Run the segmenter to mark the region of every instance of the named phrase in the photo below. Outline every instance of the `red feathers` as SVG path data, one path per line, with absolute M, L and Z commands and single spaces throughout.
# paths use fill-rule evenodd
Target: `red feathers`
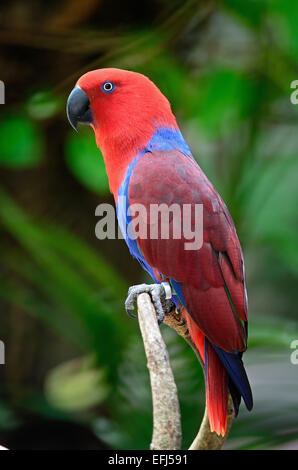
M 204 241 L 201 249 L 188 251 L 184 249 L 185 239 L 149 239 L 139 239 L 138 244 L 148 264 L 168 278 L 173 279 L 181 285 L 186 308 L 203 333 L 217 346 L 229 352 L 246 350 L 245 331 L 240 318 L 245 319 L 244 292 L 244 280 L 238 277 L 243 271 L 240 245 L 224 204 L 197 164 L 188 157 L 176 151 L 146 153 L 136 165 L 130 181 L 129 194 L 130 204 L 138 203 L 147 208 L 148 220 L 148 234 L 150 223 L 150 204 L 182 204 L 204 204 L 203 219 Z M 173 219 L 170 223 L 170 234 L 173 223 Z M 238 276 L 233 271 L 236 266 Z
M 214 431 L 224 436 L 226 432 L 228 411 L 228 380 L 227 373 L 215 351 L 208 341 L 207 345 L 208 351 L 208 360 L 206 369 L 206 375 L 205 379 L 206 383 L 206 400 L 210 427 L 211 431 Z
M 205 350 L 205 337 L 191 317 L 184 311 L 184 314 L 191 337 L 199 352 L 203 363 L 205 364 L 206 400 L 210 427 L 211 431 L 214 431 L 224 436 L 226 432 L 228 409 L 228 389 L 227 384 L 228 378 L 227 373 L 216 353 L 209 342 L 207 345 L 208 349 L 207 353 L 208 359 L 206 365 Z

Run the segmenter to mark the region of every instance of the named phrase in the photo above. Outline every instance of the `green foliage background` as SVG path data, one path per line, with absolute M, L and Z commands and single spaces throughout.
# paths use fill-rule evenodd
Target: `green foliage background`
M 81 430 L 79 441 L 69 443 L 69 447 L 133 449 L 149 448 L 152 425 L 151 398 L 145 358 L 137 324 L 124 314 L 123 302 L 129 285 L 146 281 L 146 277 L 121 240 L 97 240 L 95 236 L 95 207 L 102 202 L 112 202 L 103 162 L 90 129 L 81 129 L 77 136 L 69 126 L 65 114 L 66 98 L 78 77 L 89 69 L 112 66 L 131 69 L 147 74 L 169 98 L 182 130 L 199 163 L 225 200 L 235 221 L 245 254 L 250 310 L 249 346 L 245 361 L 254 392 L 255 408 L 250 414 L 242 407 L 225 448 L 238 449 L 298 448 L 298 366 L 291 363 L 291 342 L 298 338 L 297 303 L 298 262 L 298 158 L 298 107 L 291 103 L 291 82 L 298 78 L 298 5 L 289 0 L 155 1 L 135 2 L 110 2 L 97 0 L 50 2 L 13 0 L 0 8 L 0 77 L 6 85 L 6 104 L 0 108 L 0 212 L 1 236 L 0 301 L 0 336 L 6 346 L 6 365 L 1 367 L 0 424 L 1 444 L 14 448 L 56 448 L 64 425 Z M 182 411 L 184 448 L 189 445 L 197 430 L 204 409 L 204 389 L 202 373 L 190 349 L 166 327 L 161 327 L 167 341 L 178 388 Z M 32 433 L 33 422 L 38 435 Z

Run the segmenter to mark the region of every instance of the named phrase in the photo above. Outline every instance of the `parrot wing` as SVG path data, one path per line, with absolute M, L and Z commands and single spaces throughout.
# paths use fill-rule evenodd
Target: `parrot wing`
M 246 350 L 246 336 L 247 306 L 243 258 L 241 248 L 232 219 L 224 203 L 199 166 L 192 157 L 183 154 L 176 150 L 147 152 L 136 161 L 131 170 L 127 184 L 127 194 L 130 206 L 140 203 L 146 210 L 146 215 L 143 221 L 147 227 L 147 237 L 141 237 L 131 243 L 130 249 L 142 264 L 157 280 L 168 279 L 191 317 L 211 343 L 229 353 Z M 200 249 L 185 249 L 185 244 L 191 241 L 183 235 L 183 218 L 169 214 L 169 240 L 161 237 L 160 223 L 157 236 L 154 240 L 150 235 L 150 229 L 155 225 L 149 210 L 155 204 L 178 205 L 181 209 L 187 204 L 190 208 L 191 220 L 187 220 L 194 231 L 195 204 L 203 205 L 203 243 Z M 182 237 L 176 240 L 172 233 L 173 225 L 177 230 L 177 219 L 181 226 Z

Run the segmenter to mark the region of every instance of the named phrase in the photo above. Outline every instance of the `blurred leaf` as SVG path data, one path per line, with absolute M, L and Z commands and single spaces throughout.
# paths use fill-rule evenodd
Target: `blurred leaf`
M 258 316 L 255 315 L 250 319 L 249 326 L 248 345 L 249 349 L 258 347 L 283 348 L 281 347 L 289 348 L 293 338 L 298 338 L 298 324 L 287 319 L 283 320 L 277 317 L 266 315 L 267 316 L 258 314 Z
M 70 261 L 89 275 L 90 280 L 103 286 L 107 293 L 112 294 L 113 298 L 118 299 L 122 301 L 127 292 L 127 285 L 117 271 L 101 255 L 81 240 L 77 238 L 74 234 L 58 226 L 45 226 L 42 236 L 48 241 L 46 242 L 51 245 L 59 252 L 70 259 Z
M 107 178 L 105 166 L 103 158 L 99 150 L 96 145 L 94 137 L 88 132 L 84 132 L 80 129 L 80 134 L 71 133 L 66 142 L 66 160 L 71 171 L 78 180 L 79 182 L 92 191 L 100 193 L 106 193 L 109 191 L 108 178 Z
M 12 168 L 25 168 L 37 165 L 40 161 L 42 157 L 42 138 L 40 133 L 31 120 L 23 116 L 11 115 L 1 119 L 0 124 L 0 139 L 1 143 L 0 156 L 0 164 Z
M 251 27 L 256 28 L 260 26 L 268 7 L 268 0 L 261 0 L 245 2 L 241 0 L 224 0 L 223 4 L 226 8 L 234 13 L 251 26 Z
M 19 420 L 12 409 L 11 408 L 9 404 L 3 400 L 1 400 L 0 403 L 0 429 L 11 429 L 16 428 L 19 424 Z
M 13 282 L 8 280 L 1 276 L 0 281 L 0 294 L 1 298 L 37 319 L 43 322 L 43 324 L 50 328 L 55 332 L 61 335 L 64 339 L 73 342 L 81 350 L 88 350 L 90 341 L 86 329 L 82 328 L 82 323 L 76 318 L 66 309 L 61 306 L 58 307 L 53 301 L 48 301 L 40 297 L 34 288 L 25 287 L 22 282 Z M 49 284 L 50 281 L 46 278 L 44 272 L 35 272 L 29 276 L 24 274 L 24 270 L 30 271 L 27 266 L 25 269 L 25 263 L 21 262 L 21 256 L 18 257 L 19 263 L 14 263 L 13 268 L 18 274 L 22 273 L 26 280 L 29 278 L 33 281 L 38 279 L 43 280 L 44 284 Z M 21 266 L 24 269 L 16 269 Z
M 28 99 L 27 104 L 27 109 L 28 113 L 32 118 L 40 120 L 45 119 L 52 117 L 58 113 L 65 105 L 64 100 L 57 96 L 53 95 L 51 91 L 41 91 L 34 94 Z
M 50 404 L 54 407 L 64 411 L 73 412 L 83 411 L 98 405 L 107 398 L 109 390 L 105 380 L 105 375 L 102 369 L 97 368 L 94 361 L 90 356 L 85 358 L 75 359 L 59 365 L 50 371 L 47 375 L 45 383 L 45 395 Z
M 272 10 L 270 10 L 270 17 L 273 12 L 274 28 L 274 34 L 279 47 L 282 47 L 286 54 L 291 54 L 294 60 L 296 60 L 298 52 L 298 37 L 297 33 L 298 11 L 298 3 L 290 0 L 270 0 Z
M 253 83 L 244 75 L 235 70 L 220 68 L 216 68 L 207 72 L 200 80 L 198 84 L 200 96 L 199 101 L 196 105 L 197 109 L 196 112 L 200 123 L 210 135 L 231 134 L 237 124 L 247 116 L 255 99 Z
M 245 202 L 244 231 L 259 240 L 278 239 L 288 233 L 298 241 L 297 233 L 298 223 L 297 209 L 298 199 L 298 195 L 295 189 L 297 186 L 298 166 L 297 156 L 281 157 L 263 161 L 258 161 L 246 169 L 241 186 L 242 197 Z

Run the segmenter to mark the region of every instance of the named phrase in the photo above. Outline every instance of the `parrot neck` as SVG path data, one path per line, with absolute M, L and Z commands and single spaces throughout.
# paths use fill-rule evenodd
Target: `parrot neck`
M 100 132 L 96 132 L 96 141 L 97 145 L 101 151 L 104 159 L 107 174 L 109 182 L 110 191 L 114 196 L 116 202 L 118 190 L 125 176 L 128 166 L 141 151 L 144 146 L 144 142 L 148 142 L 150 140 L 153 130 L 144 132 L 143 131 L 142 138 L 121 132 L 112 134 Z
M 137 156 L 143 153 L 156 151 L 176 149 L 191 156 L 189 148 L 185 142 L 174 118 L 168 125 L 157 125 L 151 122 L 151 126 L 144 126 L 139 134 L 124 133 L 123 130 L 117 133 L 110 134 L 96 128 L 95 131 L 97 145 L 102 152 L 105 163 L 110 189 L 114 196 L 115 201 L 117 201 L 118 190 L 124 180 L 128 167 Z

